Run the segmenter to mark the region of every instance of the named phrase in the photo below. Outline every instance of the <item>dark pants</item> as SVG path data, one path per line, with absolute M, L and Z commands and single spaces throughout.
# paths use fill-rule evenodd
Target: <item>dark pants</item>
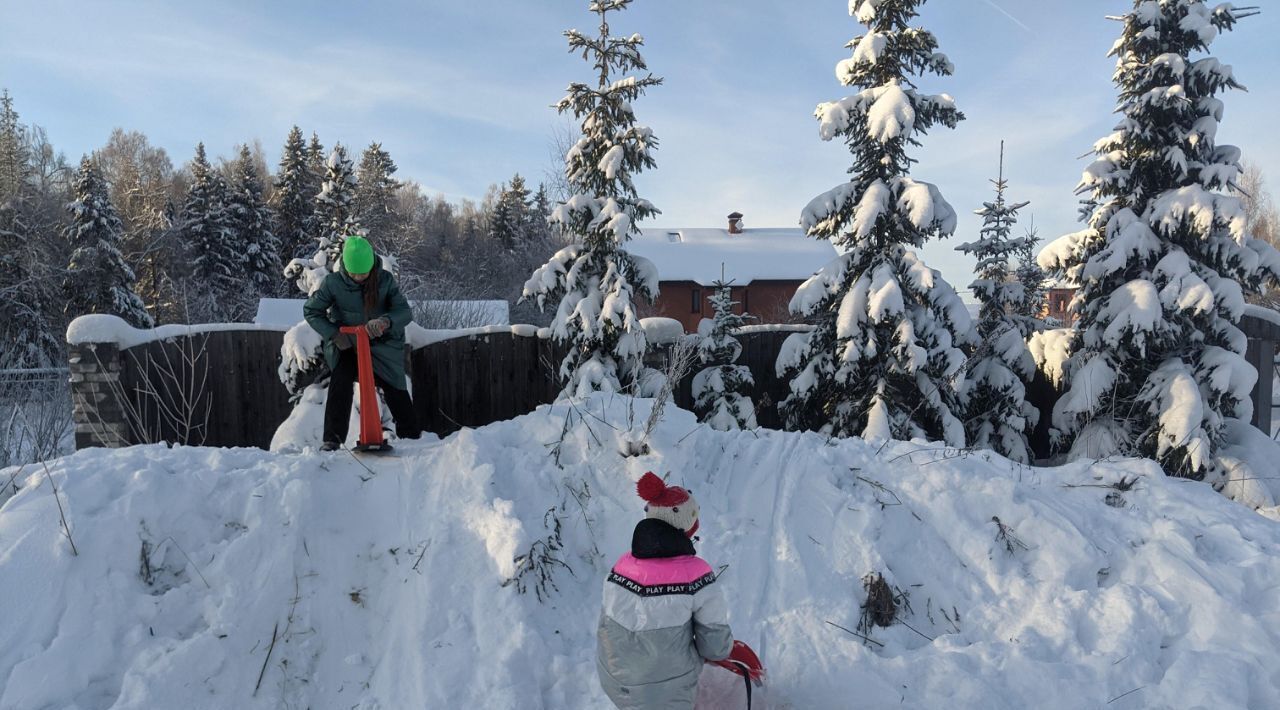
M 340 352 L 338 365 L 331 373 L 325 410 L 323 440 L 327 442 L 345 443 L 350 421 L 350 414 L 354 393 L 354 384 L 358 379 L 358 363 L 356 350 L 352 348 Z M 381 378 L 375 375 L 375 385 L 382 389 L 384 399 L 396 424 L 397 437 L 404 439 L 417 439 L 421 432 L 410 395 L 406 390 L 390 386 Z

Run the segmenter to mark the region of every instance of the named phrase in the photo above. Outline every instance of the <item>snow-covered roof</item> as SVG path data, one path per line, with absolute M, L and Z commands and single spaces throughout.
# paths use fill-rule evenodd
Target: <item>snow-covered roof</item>
M 759 280 L 805 280 L 838 255 L 830 241 L 809 238 L 800 228 L 772 228 L 750 229 L 731 235 L 727 229 L 705 228 L 648 228 L 625 244 L 624 249 L 654 262 L 661 281 L 692 281 L 707 287 L 721 279 L 722 271 L 725 279 L 741 286 Z
M 459 327 L 505 326 L 510 324 L 509 302 L 502 300 L 447 301 L 437 300 L 427 301 L 411 301 L 410 305 L 416 310 L 438 308 L 450 309 L 466 322 Z M 257 314 L 254 319 L 254 323 L 259 324 L 289 327 L 303 320 L 303 299 L 262 298 L 259 302 Z

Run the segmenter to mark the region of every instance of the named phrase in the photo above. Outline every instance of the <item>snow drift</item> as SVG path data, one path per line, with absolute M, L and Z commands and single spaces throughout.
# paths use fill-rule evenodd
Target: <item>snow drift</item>
M 650 401 L 598 395 L 579 404 L 547 407 L 515 420 L 402 446 L 399 458 L 355 460 L 351 455 L 153 447 L 81 451 L 51 464 L 52 481 L 41 471 L 17 471 L 18 490 L 0 509 L 0 709 L 84 708 L 598 708 L 608 706 L 595 681 L 594 640 L 602 579 L 642 513 L 632 481 L 651 469 L 694 491 L 704 512 L 700 554 L 719 567 L 736 635 L 756 648 L 770 671 L 766 706 L 774 708 L 1256 708 L 1280 705 L 1280 524 L 1224 498 L 1205 484 L 1164 478 L 1152 463 L 1133 460 L 1076 463 L 1042 470 L 921 442 L 884 445 L 783 432 L 716 432 L 671 407 L 648 440 L 650 454 L 627 459 L 618 453 L 649 415 Z M 862 578 L 876 571 L 898 595 L 898 623 L 869 630 L 870 643 L 852 635 L 866 599 Z M 80 555 L 72 556 L 50 483 L 56 483 Z

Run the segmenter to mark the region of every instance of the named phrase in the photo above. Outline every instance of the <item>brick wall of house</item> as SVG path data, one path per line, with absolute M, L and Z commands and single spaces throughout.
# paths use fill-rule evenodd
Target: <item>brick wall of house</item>
M 768 324 L 793 322 L 788 310 L 788 304 L 802 281 L 754 281 L 747 285 L 732 287 L 733 299 L 738 302 L 734 312 L 746 312 L 758 318 L 752 324 Z M 695 333 L 701 319 L 714 317 L 714 310 L 710 301 L 713 289 L 688 281 L 665 281 L 660 283 L 660 295 L 653 311 L 648 314 L 674 319 L 680 322 L 687 333 Z
M 1062 322 L 1063 326 L 1071 326 L 1075 320 L 1075 314 L 1069 311 L 1068 307 L 1075 294 L 1076 289 L 1066 288 L 1052 288 L 1047 291 L 1046 302 L 1046 316 L 1055 318 Z

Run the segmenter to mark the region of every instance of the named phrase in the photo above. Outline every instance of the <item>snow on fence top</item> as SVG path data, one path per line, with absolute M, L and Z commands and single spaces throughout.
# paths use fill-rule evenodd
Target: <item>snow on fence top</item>
M 444 312 L 461 328 L 473 328 L 487 326 L 505 326 L 510 324 L 510 310 L 508 301 L 499 300 L 441 300 L 409 301 L 414 314 Z M 254 319 L 256 324 L 290 327 L 304 320 L 303 311 L 304 299 L 262 298 L 259 302 L 257 313 Z
M 742 335 L 755 333 L 776 332 L 811 332 L 814 326 L 807 324 L 761 324 L 744 326 L 733 330 L 734 335 Z
M 733 235 L 726 229 L 705 228 L 693 229 L 663 229 L 653 228 L 644 230 L 623 247 L 629 252 L 646 258 L 654 263 L 663 281 L 691 281 L 708 287 L 723 278 L 727 280 L 742 286 L 758 280 L 806 280 L 839 254 L 828 240 L 809 239 L 803 230 L 792 228 L 747 229 Z
M 457 338 L 509 333 L 517 336 L 549 338 L 549 329 L 540 329 L 536 326 L 524 324 L 510 325 L 493 325 L 470 328 L 450 329 L 426 329 L 415 323 L 410 323 L 405 332 L 407 342 L 412 349 L 419 349 L 435 343 Z
M 88 343 L 116 343 L 122 350 L 155 341 L 203 333 L 223 331 L 287 331 L 288 326 L 238 323 L 221 323 L 188 325 L 178 324 L 166 325 L 148 329 L 136 329 L 119 317 L 106 314 L 91 314 L 75 318 L 68 327 L 66 338 L 68 343 L 74 345 Z
M 1257 318 L 1266 321 L 1275 325 L 1280 326 L 1280 312 L 1266 307 L 1253 304 L 1245 304 L 1244 315 Z

